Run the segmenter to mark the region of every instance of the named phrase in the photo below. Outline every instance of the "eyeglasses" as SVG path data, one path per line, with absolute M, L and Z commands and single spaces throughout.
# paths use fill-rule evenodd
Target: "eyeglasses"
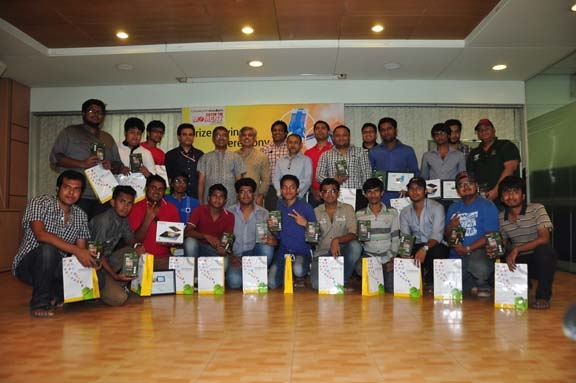
M 239 194 L 242 195 L 250 195 L 254 194 L 254 192 L 250 190 L 243 190 L 239 191 Z
M 475 185 L 475 182 L 461 182 L 457 184 L 457 187 L 460 188 L 467 186 L 470 186 Z
M 88 108 L 86 112 L 89 113 L 99 115 L 101 116 L 105 114 L 104 111 L 97 109 Z
M 324 194 L 337 194 L 339 191 L 335 189 L 330 189 L 328 190 L 322 190 L 321 193 Z

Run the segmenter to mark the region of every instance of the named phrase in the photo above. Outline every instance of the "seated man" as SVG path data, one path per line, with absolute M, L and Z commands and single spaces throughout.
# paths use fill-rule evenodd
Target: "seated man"
M 166 201 L 174 205 L 178 210 L 180 217 L 180 221 L 183 223 L 187 223 L 191 213 L 200 203 L 197 199 L 186 194 L 188 182 L 188 175 L 185 173 L 179 173 L 171 179 L 170 183 L 171 195 L 165 197 Z
M 412 254 L 416 265 L 422 265 L 423 282 L 428 287 L 433 286 L 433 259 L 448 259 L 449 249 L 442 243 L 445 220 L 445 214 L 443 206 L 439 203 L 433 200 L 427 198 L 426 180 L 420 177 L 413 177 L 407 185 L 408 195 L 412 203 L 404 208 L 400 213 L 399 220 L 401 233 L 415 236 L 415 242 L 412 250 Z
M 255 199 L 257 188 L 256 182 L 251 178 L 242 178 L 235 183 L 235 187 L 237 195 L 238 203 L 231 206 L 230 210 L 234 216 L 234 231 L 235 239 L 233 247 L 233 254 L 230 256 L 228 269 L 226 273 L 226 280 L 230 288 L 242 288 L 242 256 L 266 256 L 268 267 L 272 263 L 274 252 L 274 247 L 277 243 L 276 239 L 267 232 L 263 238 L 257 238 L 257 224 L 267 226 L 268 211 L 262 207 L 256 204 Z
M 226 249 L 221 245 L 223 233 L 233 234 L 234 230 L 234 215 L 224 208 L 227 201 L 227 189 L 221 184 L 213 184 L 208 190 L 207 204 L 198 206 L 192 213 L 189 219 L 188 224 L 185 230 L 185 255 L 196 257 L 219 256 L 224 257 L 225 270 L 227 268 L 227 256 Z
M 338 201 L 340 186 L 338 182 L 332 178 L 325 178 L 320 185 L 321 196 L 325 203 L 315 208 L 314 211 L 320 227 L 320 237 L 319 242 L 314 253 L 314 257 L 311 268 L 311 284 L 313 289 L 318 290 L 319 285 L 318 276 L 318 257 L 323 256 L 344 257 L 344 282 L 346 285 L 355 270 L 355 266 L 361 256 L 362 250 L 362 246 L 357 240 L 357 224 L 354 209 L 351 205 L 342 203 Z
M 145 253 L 144 247 L 137 243 L 127 218 L 132 209 L 136 192 L 131 186 L 119 185 L 114 190 L 110 204 L 112 208 L 90 220 L 89 225 L 92 240 L 101 243 L 103 247 L 101 256 L 102 268 L 98 272 L 99 279 L 104 285 L 100 292 L 102 302 L 112 306 L 120 306 L 125 303 L 128 298 L 128 293 L 125 288 L 126 284 L 135 278 L 121 274 L 124 253 L 135 252 L 140 255 Z M 116 249 L 121 241 L 125 246 L 117 250 Z
M 13 275 L 25 283 L 33 287 L 30 303 L 30 312 L 33 317 L 52 317 L 55 309 L 63 304 L 62 256 L 74 255 L 84 267 L 97 267 L 96 260 L 87 248 L 87 241 L 90 237 L 86 213 L 75 204 L 80 198 L 86 186 L 85 178 L 82 174 L 72 170 L 66 170 L 60 174 L 57 180 L 56 196 L 46 195 L 39 196 L 30 200 L 26 208 L 22 221 L 24 235 L 13 262 L 12 269 Z
M 385 291 L 389 293 L 393 293 L 393 258 L 397 255 L 399 244 L 399 222 L 397 209 L 387 208 L 385 204 L 381 202 L 384 195 L 384 186 L 382 181 L 377 178 L 370 178 L 364 182 L 363 187 L 364 194 L 368 201 L 368 206 L 356 212 L 357 221 L 370 221 L 370 240 L 363 243 L 363 257 L 377 257 L 382 265 L 384 274 L 384 283 Z M 361 263 L 357 262 L 357 273 L 361 276 Z
M 293 272 L 295 277 L 294 284 L 295 287 L 305 287 L 305 279 L 308 274 L 310 267 L 311 250 L 310 246 L 305 239 L 305 229 L 308 221 L 316 222 L 314 211 L 309 204 L 298 198 L 300 181 L 295 175 L 287 174 L 282 177 L 280 183 L 281 194 L 282 200 L 278 200 L 278 209 L 281 215 L 281 219 L 282 231 L 275 233 L 280 243 L 272 265 L 269 270 L 269 278 L 268 282 L 271 289 L 283 286 L 284 282 L 285 259 L 285 255 L 289 254 L 294 257 Z M 268 223 L 270 228 L 271 222 L 269 218 Z
M 156 242 L 157 221 L 174 222 L 179 222 L 180 218 L 177 210 L 175 206 L 165 201 L 163 197 L 166 189 L 166 181 L 160 176 L 156 175 L 152 175 L 146 179 L 145 195 L 145 199 L 135 204 L 132 210 L 128 216 L 128 221 L 131 227 L 134 232 L 136 241 L 142 243 L 148 253 L 154 255 L 154 270 L 167 270 L 169 265 L 170 249 L 170 244 Z
M 549 302 L 552 294 L 552 287 L 556 266 L 557 254 L 550 244 L 550 232 L 553 226 L 544 206 L 536 203 L 526 204 L 526 189 L 525 184 L 521 178 L 514 176 L 507 176 L 499 183 L 499 196 L 505 207 L 499 214 L 500 229 L 505 245 L 509 243 L 508 252 L 506 256 L 506 261 L 510 270 L 514 272 L 517 263 L 524 263 L 528 264 L 529 277 L 539 280 L 536 291 L 535 300 L 530 306 L 534 309 L 547 309 L 551 306 Z

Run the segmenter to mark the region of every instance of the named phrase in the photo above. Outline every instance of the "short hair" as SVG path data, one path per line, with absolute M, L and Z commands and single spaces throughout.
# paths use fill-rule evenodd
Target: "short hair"
M 381 118 L 378 123 L 378 130 L 380 130 L 380 126 L 385 123 L 389 123 L 390 124 L 396 129 L 397 129 L 397 121 L 394 119 L 390 117 L 383 117 L 385 118 Z
M 239 132 L 240 134 L 240 135 L 248 131 L 251 131 L 254 135 L 256 138 L 257 134 L 257 130 L 254 128 L 249 126 L 245 126 L 241 128 Z
M 276 121 L 272 123 L 271 127 L 271 131 L 274 126 L 278 125 L 282 126 L 285 133 L 288 133 L 288 127 L 286 123 L 282 120 L 276 120 Z
M 162 130 L 164 133 L 165 129 L 165 125 L 162 121 L 156 120 L 152 120 L 147 124 L 146 129 L 147 132 L 151 132 L 152 130 L 153 129 L 158 128 Z
M 434 134 L 437 132 L 443 132 L 447 134 L 448 135 L 450 135 L 450 130 L 449 126 L 444 123 L 435 123 L 431 129 L 431 136 L 434 137 Z
M 150 175 L 146 180 L 145 188 L 146 187 L 147 187 L 153 182 L 158 182 L 162 183 L 163 186 L 166 190 L 167 186 L 166 182 L 164 178 L 158 175 Z
M 374 124 L 370 122 L 365 122 L 367 123 L 364 123 L 361 129 L 361 133 L 362 131 L 363 133 L 366 128 L 370 128 L 374 129 L 375 132 L 379 131 L 378 130 L 375 124 Z
M 228 129 L 224 126 L 215 126 L 217 127 L 213 128 L 212 134 L 213 136 L 215 135 L 217 131 L 226 131 L 224 132 L 229 133 Z
M 379 178 L 373 177 L 374 178 L 370 178 L 365 181 L 362 187 L 363 192 L 365 193 L 369 190 L 377 188 L 381 191 L 384 191 L 384 186 L 383 182 Z
M 170 183 L 171 183 L 178 177 L 183 177 L 188 183 L 189 177 L 189 175 L 185 172 L 178 172 L 170 179 Z
M 317 120 L 313 125 L 313 129 L 315 130 L 317 126 L 317 125 L 321 124 L 325 124 L 327 126 L 328 130 L 330 130 L 330 126 L 326 121 L 322 120 Z
M 302 143 L 302 137 L 299 135 L 294 133 L 290 133 L 287 137 L 287 139 L 291 137 L 297 137 L 300 143 Z
M 517 176 L 506 176 L 500 183 L 498 187 L 498 194 L 501 199 L 504 192 L 510 190 L 521 190 L 522 194 L 526 194 L 526 185 L 523 179 Z
M 129 195 L 135 198 L 135 197 L 137 193 L 136 193 L 135 189 L 130 186 L 126 185 L 119 185 L 114 188 L 112 196 L 112 199 L 115 200 L 121 193 Z
M 333 132 L 334 132 L 338 129 L 344 129 L 348 132 L 349 136 L 351 133 L 350 129 L 345 125 L 337 125 L 339 126 L 335 127 Z
M 86 186 L 86 180 L 85 176 L 81 173 L 73 170 L 65 170 L 58 176 L 56 184 L 58 189 L 62 186 L 64 179 L 81 181 L 82 185 L 81 186 L 81 190 L 82 194 L 85 190 Z
M 129 131 L 130 129 L 137 128 L 140 132 L 144 132 L 145 128 L 145 124 L 144 123 L 140 118 L 134 117 L 130 117 L 125 121 L 124 126 L 124 131 L 125 133 Z
M 251 188 L 253 193 L 254 192 L 255 192 L 257 188 L 257 185 L 255 180 L 251 178 L 247 177 L 248 178 L 241 178 L 235 182 L 234 186 L 237 193 L 239 193 L 241 188 L 247 186 Z
M 333 178 L 326 178 L 321 182 L 320 186 L 320 190 L 322 190 L 323 186 L 333 185 L 336 186 L 336 190 L 340 191 L 340 184 Z
M 460 120 L 456 119 L 447 119 L 444 124 L 448 127 L 453 126 L 453 125 L 457 126 L 459 131 L 461 132 L 462 128 L 462 123 Z
M 294 181 L 298 189 L 300 185 L 300 182 L 298 178 L 294 175 L 290 174 L 283 175 L 280 181 L 280 186 L 282 187 L 285 182 L 288 181 Z
M 82 105 L 82 113 L 86 113 L 90 106 L 95 105 L 99 106 L 104 114 L 106 111 L 106 106 L 101 100 L 95 99 L 88 99 L 90 100 L 86 100 Z
M 181 123 L 177 128 L 177 136 L 180 136 L 183 129 L 192 129 L 192 130 L 195 136 L 195 128 L 193 124 L 187 123 Z
M 218 183 L 210 186 L 208 190 L 208 196 L 210 196 L 214 194 L 215 192 L 220 191 L 223 193 L 225 198 L 227 199 L 228 193 L 227 189 L 226 188 L 223 184 Z

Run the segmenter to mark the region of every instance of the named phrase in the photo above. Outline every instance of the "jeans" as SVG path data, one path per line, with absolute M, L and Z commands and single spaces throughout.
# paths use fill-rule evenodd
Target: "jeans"
M 267 264 L 269 267 L 272 262 L 274 255 L 274 247 L 269 245 L 261 244 L 256 244 L 254 248 L 250 250 L 243 252 L 239 255 L 230 255 L 234 257 L 255 256 L 267 256 Z M 242 287 L 243 280 L 242 279 L 242 268 L 241 264 L 238 266 L 234 266 L 230 265 L 226 272 L 226 281 L 229 287 L 233 289 L 238 289 Z
M 18 265 L 15 271 L 16 277 L 25 283 L 32 286 L 32 297 L 29 304 L 31 310 L 49 307 L 54 299 L 57 303 L 64 302 L 63 287 L 62 264 L 62 255 L 56 247 L 46 244 L 42 244 L 26 254 Z
M 199 275 L 198 274 L 198 264 L 197 259 L 200 257 L 218 257 L 220 256 L 215 248 L 213 248 L 210 244 L 201 242 L 200 240 L 190 237 L 186 237 L 184 243 L 184 253 L 186 257 L 195 257 L 195 276 Z M 228 256 L 224 256 L 224 269 L 226 273 L 228 266 Z
M 520 254 L 516 259 L 516 263 L 524 263 L 528 264 L 528 268 L 529 278 L 538 280 L 535 298 L 540 299 L 550 300 L 552 293 L 552 287 L 556 266 L 557 254 L 554 248 L 547 244 L 543 245 L 537 246 L 532 253 L 528 253 Z
M 489 289 L 491 285 L 491 279 L 494 272 L 494 260 L 489 258 L 486 254 L 484 248 L 472 251 L 471 255 L 465 255 L 461 257 L 462 261 L 463 288 L 463 292 L 470 292 L 473 287 L 477 287 L 479 289 Z
M 284 285 L 285 257 L 284 259 L 285 253 L 281 248 L 276 253 L 268 274 L 268 284 L 270 289 L 274 289 Z M 294 276 L 299 278 L 306 277 L 310 268 L 311 256 L 310 254 L 294 254 L 294 259 L 292 264 Z
M 340 246 L 340 252 L 344 258 L 344 284 L 346 284 L 354 272 L 356 264 L 361 257 L 362 250 L 363 248 L 359 241 L 354 240 Z M 319 276 L 318 263 L 318 257 L 314 257 L 312 263 L 310 275 L 311 275 L 311 285 L 314 290 L 318 290 L 319 284 L 318 280 Z M 320 254 L 320 256 L 333 256 L 330 252 L 324 254 Z

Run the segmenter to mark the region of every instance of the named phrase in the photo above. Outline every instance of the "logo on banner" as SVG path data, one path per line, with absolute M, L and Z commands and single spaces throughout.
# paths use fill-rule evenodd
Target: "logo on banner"
M 224 108 L 211 108 L 209 109 L 191 109 L 190 114 L 191 123 L 196 126 L 224 125 L 225 117 Z

